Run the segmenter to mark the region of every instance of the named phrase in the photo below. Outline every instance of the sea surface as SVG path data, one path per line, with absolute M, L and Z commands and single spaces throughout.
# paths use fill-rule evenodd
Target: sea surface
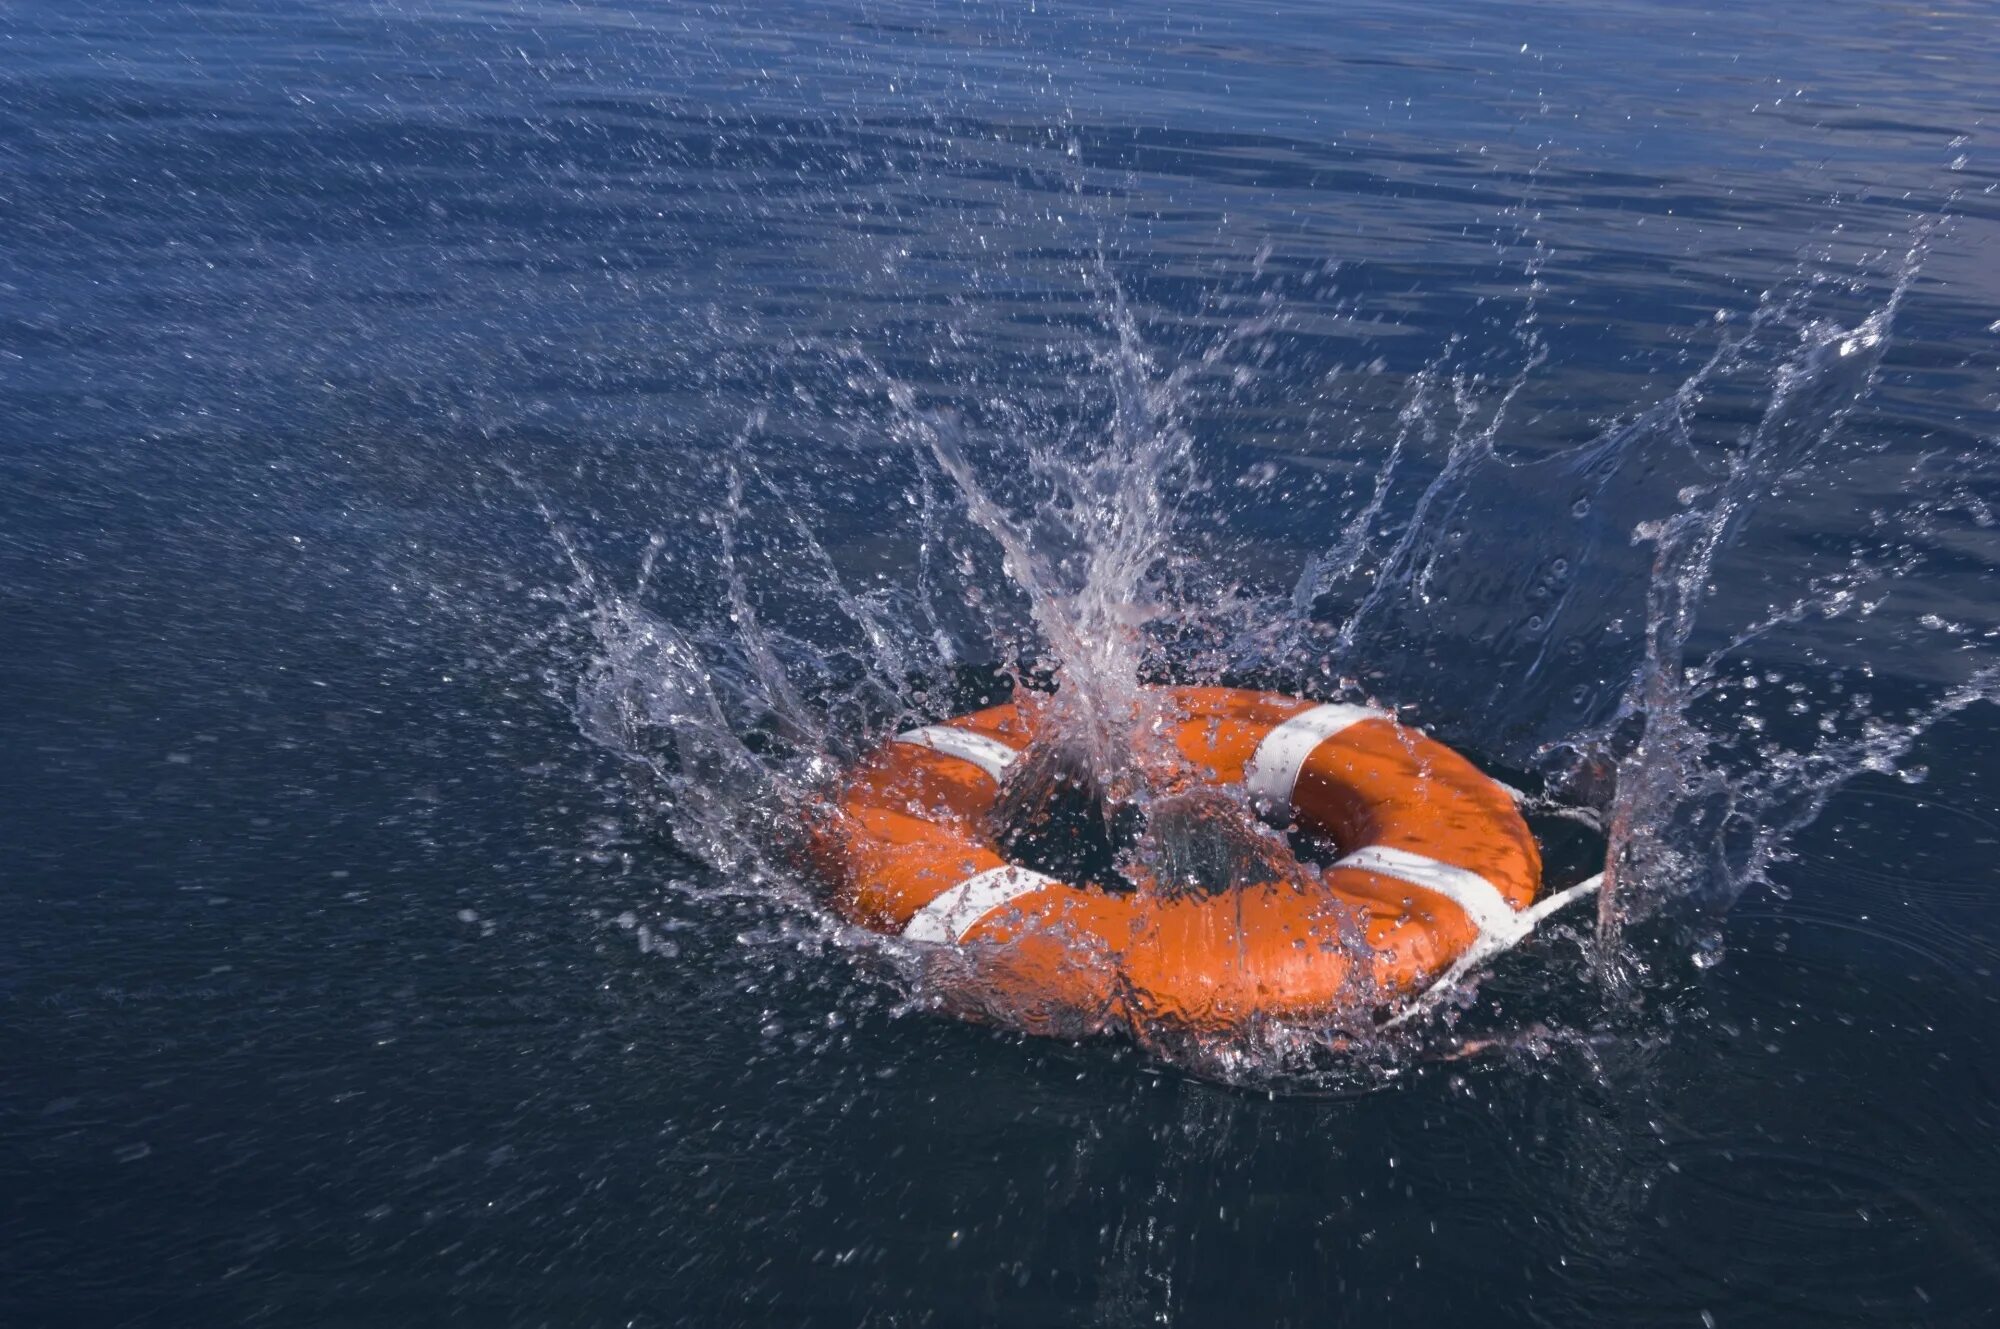
M 1975 1326 L 2000 1325 L 2000 10 L 1983 3 L 915 3 L 638 4 L 575 0 L 0 0 L 0 1326 L 1321 1326 L 1326 1325 Z M 1062 676 L 1049 614 L 1138 642 L 1146 679 L 1239 682 L 1386 705 L 1508 777 L 1609 814 L 1615 886 L 1379 1056 L 1241 1046 L 1182 1058 L 1123 1039 L 1035 1039 L 943 1016 L 897 956 L 838 926 L 784 846 L 812 782 L 895 728 Z M 1550 855 L 1552 878 L 1604 865 L 1588 838 Z M 1003 557 L 993 530 L 1027 531 L 1045 566 Z M 1098 577 L 1134 554 L 1130 595 Z

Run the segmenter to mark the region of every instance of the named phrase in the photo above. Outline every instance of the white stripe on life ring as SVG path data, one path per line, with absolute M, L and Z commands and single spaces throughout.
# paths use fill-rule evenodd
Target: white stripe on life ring
M 1323 704 L 1301 712 L 1273 728 L 1260 742 L 1245 770 L 1245 787 L 1255 797 L 1266 800 L 1277 808 L 1289 811 L 1296 783 L 1303 765 L 1321 742 L 1364 720 L 1389 718 L 1385 713 L 1366 707 L 1341 704 Z
M 1483 939 L 1512 940 L 1532 927 L 1491 882 L 1475 872 L 1405 850 L 1383 845 L 1367 845 L 1334 862 L 1332 868 L 1356 868 L 1392 878 L 1447 897 L 1460 907 L 1479 930 Z
M 907 940 L 940 944 L 960 942 L 989 915 L 1022 897 L 1059 883 L 1056 879 L 1023 867 L 1005 865 L 979 872 L 940 894 L 914 915 L 901 934 Z
M 897 735 L 897 741 L 929 748 L 974 764 L 996 780 L 1000 779 L 1018 755 L 1015 749 L 991 737 L 968 730 L 946 725 L 938 725 L 914 729 Z

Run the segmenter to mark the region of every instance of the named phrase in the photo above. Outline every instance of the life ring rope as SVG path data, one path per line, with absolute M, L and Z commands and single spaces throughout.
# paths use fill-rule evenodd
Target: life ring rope
M 1526 939 L 1546 919 L 1571 904 L 1600 890 L 1606 879 L 1606 873 L 1600 872 L 1585 880 L 1549 896 L 1521 912 L 1521 925 L 1517 935 L 1508 940 L 1495 934 L 1486 934 L 1428 987 L 1409 1001 L 1403 1009 L 1383 1021 L 1383 1029 L 1398 1027 L 1439 1007 L 1469 974 Z

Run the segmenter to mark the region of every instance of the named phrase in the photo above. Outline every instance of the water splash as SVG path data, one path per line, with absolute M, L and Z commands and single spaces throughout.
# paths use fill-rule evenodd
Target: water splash
M 1147 628 L 1170 612 L 1157 574 L 1173 554 L 1176 503 L 1192 474 L 1191 441 L 1177 419 L 1177 382 L 1160 374 L 1121 298 L 1110 305 L 1114 342 L 1093 352 L 1090 380 L 1108 389 L 1109 405 L 1101 431 L 1091 437 L 1061 436 L 1031 442 L 1024 457 L 1032 489 L 1025 505 L 1009 511 L 979 473 L 963 423 L 947 410 L 922 405 L 907 384 L 885 378 L 885 393 L 899 414 L 902 432 L 927 452 L 958 492 L 969 518 L 1003 550 L 1002 571 L 1025 594 L 1051 670 L 1060 678 L 1048 721 L 1003 792 L 1002 822 L 1019 825 L 1046 815 L 1044 806 L 1062 786 L 1081 786 L 1108 824 L 1144 793 L 1143 767 L 1172 760 L 1154 734 L 1163 726 L 1142 683 Z
M 1764 402 L 1755 422 L 1718 447 L 1714 482 L 1684 491 L 1681 512 L 1634 527 L 1633 543 L 1650 547 L 1643 657 L 1610 723 L 1569 750 L 1616 769 L 1609 802 L 1608 888 L 1600 895 L 1597 928 L 1602 962 L 1613 966 L 1627 953 L 1621 943 L 1629 926 L 1679 902 L 1713 913 L 1768 877 L 1796 833 L 1812 822 L 1839 787 L 1863 772 L 1896 774 L 1898 762 L 1933 724 L 1977 701 L 1994 699 L 1999 670 L 1987 663 L 1900 716 L 1877 710 L 1865 694 L 1837 709 L 1797 699 L 1788 708 L 1794 720 L 1812 715 L 1814 724 L 1780 737 L 1764 718 L 1725 704 L 1734 684 L 1747 693 L 1782 680 L 1749 656 L 1750 645 L 1785 628 L 1875 611 L 1922 562 L 1906 544 L 1870 542 L 1840 569 L 1737 631 L 1695 661 L 1687 657 L 1728 551 L 1764 503 L 1831 473 L 1863 447 L 1845 429 L 1874 387 L 1897 312 L 1921 268 L 1925 235 L 1904 254 L 1886 301 L 1855 323 L 1812 316 L 1802 299 L 1768 302 L 1742 337 L 1729 339 L 1699 377 L 1701 384 L 1747 364 L 1760 334 L 1783 330 L 1797 340 L 1763 372 Z M 1875 528 L 1922 521 L 1931 496 L 1918 491 L 1912 503 L 1876 517 Z M 1690 401 L 1685 389 L 1671 404 L 1681 430 Z M 1713 927 L 1700 936 L 1698 958 L 1713 958 Z
M 1717 740 L 1690 715 L 1694 691 L 1714 682 L 1709 670 L 1689 670 L 1684 657 L 1722 553 L 1781 479 L 1812 465 L 1871 387 L 1894 314 L 1917 268 L 1914 249 L 1886 304 L 1851 328 L 1820 320 L 1800 328 L 1798 349 L 1776 367 L 1762 414 L 1726 453 L 1721 479 L 1672 517 L 1636 527 L 1633 538 L 1655 548 L 1648 590 L 1644 660 L 1622 713 L 1640 724 L 1640 738 L 1620 761 L 1611 814 L 1610 888 L 1600 896 L 1599 938 L 1614 945 L 1626 924 L 1670 899 L 1700 890 L 1733 892 L 1760 876 L 1791 826 L 1774 826 L 1764 819 L 1778 799 L 1771 778 L 1802 778 L 1815 810 L 1838 781 L 1862 768 L 1836 762 L 1827 770 L 1823 747 L 1802 763 L 1784 763 L 1755 780 L 1724 780 L 1720 789 L 1705 758 Z M 1748 845 L 1732 854 L 1731 822 L 1750 836 Z
M 1671 393 L 1573 448 L 1535 452 L 1510 446 L 1510 420 L 1549 358 L 1539 337 L 1523 335 L 1520 366 L 1498 379 L 1454 365 L 1455 344 L 1407 380 L 1385 434 L 1344 439 L 1349 454 L 1368 459 L 1353 503 L 1285 585 L 1260 584 L 1187 505 L 1210 485 L 1192 419 L 1204 381 L 1236 375 L 1239 350 L 1268 357 L 1284 322 L 1269 312 L 1238 325 L 1169 371 L 1115 286 L 1100 275 L 1099 330 L 1080 339 L 1063 410 L 1024 410 L 917 383 L 843 347 L 855 404 L 901 451 L 879 455 L 867 484 L 902 497 L 871 533 L 901 549 L 901 571 L 857 588 L 855 551 L 830 545 L 809 485 L 775 479 L 759 413 L 717 471 L 709 561 L 681 556 L 676 575 L 714 588 L 707 613 L 672 622 L 644 606 L 661 541 L 649 546 L 636 590 L 614 595 L 575 551 L 574 613 L 594 644 L 575 699 L 590 737 L 646 770 L 670 838 L 724 881 L 783 898 L 831 935 L 884 952 L 919 1006 L 924 979 L 896 944 L 856 935 L 815 910 L 813 883 L 797 869 L 795 811 L 851 757 L 896 727 L 963 710 L 993 688 L 1055 686 L 1048 743 L 1028 754 L 1007 815 L 1032 820 L 1052 787 L 1083 786 L 1112 822 L 1125 807 L 1157 815 L 1138 852 L 1195 878 L 1216 875 L 1217 826 L 1243 828 L 1232 863 L 1270 851 L 1245 810 L 1153 799 L 1174 784 L 1143 683 L 1164 678 L 1255 682 L 1324 697 L 1367 692 L 1428 708 L 1443 736 L 1603 816 L 1610 836 L 1595 936 L 1579 940 L 1602 974 L 1621 979 L 1634 923 L 1685 905 L 1711 919 L 1785 857 L 1787 843 L 1854 774 L 1892 770 L 1931 724 L 1996 692 L 2000 674 L 1970 639 L 1966 672 L 1893 714 L 1848 684 L 1865 654 L 1831 669 L 1808 643 L 1814 627 L 1871 620 L 1925 556 L 1906 535 L 1964 498 L 1943 480 L 1911 484 L 1854 538 L 1845 561 L 1798 586 L 1770 585 L 1760 607 L 1729 559 L 1745 526 L 1788 494 L 1873 454 L 1851 425 L 1868 398 L 1925 248 L 1921 233 L 1873 307 L 1845 320 L 1820 308 L 1866 287 L 1803 280 L 1718 323 L 1713 349 Z M 1366 1055 L 1380 1074 L 1408 1049 L 1342 1029 L 1259 1026 L 1232 1039 L 1155 1049 L 1213 1075 L 1243 1081 Z M 1787 705 L 1778 719 L 1730 704 L 1761 685 Z M 1763 655 L 1780 644 L 1809 664 L 1783 679 Z M 763 607 L 809 604 L 815 612 L 773 620 Z

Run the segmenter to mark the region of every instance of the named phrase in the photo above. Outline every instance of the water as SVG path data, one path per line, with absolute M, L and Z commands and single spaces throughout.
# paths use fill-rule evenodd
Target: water
M 1480 1315 L 1518 1323 L 1987 1323 L 2000 1292 L 1993 1115 L 1995 611 L 1995 36 L 1981 10 L 1697 14 L 1666 6 L 1381 8 L 963 12 L 894 4 L 635 14 L 610 6 L 94 5 L 0 14 L 0 425 L 7 749 L 0 1321 L 11 1323 L 1287 1323 Z M 1611 887 L 1368 1059 L 1280 1041 L 1183 1050 L 1019 1039 L 940 1017 L 912 957 L 833 924 L 787 851 L 809 792 L 881 734 L 1059 676 L 1081 767 L 1121 800 L 1118 754 L 1144 740 L 1142 680 L 1222 680 L 1385 703 L 1508 777 L 1608 814 Z M 1563 880 L 1602 865 L 1601 841 L 1542 821 Z

